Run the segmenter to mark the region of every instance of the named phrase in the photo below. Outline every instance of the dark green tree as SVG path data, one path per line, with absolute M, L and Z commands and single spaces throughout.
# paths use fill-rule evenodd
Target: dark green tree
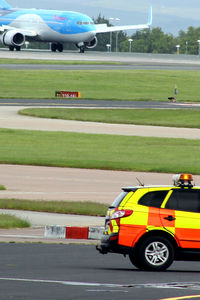
M 130 37 L 133 40 L 132 45 L 132 52 L 147 53 L 174 53 L 176 50 L 176 45 L 177 41 L 172 35 L 166 34 L 159 27 L 151 29 L 147 29 L 140 31 L 138 31 Z M 125 51 L 129 51 L 129 49 L 130 45 L 128 41 L 128 37 L 127 40 L 122 43 L 121 48 Z
M 185 54 L 198 54 L 198 42 L 196 41 L 200 40 L 200 27 L 195 28 L 191 26 L 189 27 L 188 28 L 186 32 L 185 32 L 182 30 L 179 31 L 178 40 L 179 40 L 180 48 L 180 53 Z
M 116 51 L 116 37 L 118 40 L 118 50 L 121 51 L 121 43 L 127 39 L 127 35 L 123 32 L 119 31 L 121 32 L 103 33 L 101 33 L 97 34 L 98 43 L 96 47 L 93 49 L 96 51 L 106 51 L 107 49 L 106 45 L 111 43 L 110 42 L 111 40 L 112 47 L 112 51 Z M 102 15 L 100 13 L 99 16 L 95 19 L 94 20 L 95 24 L 107 24 L 108 26 L 112 26 L 109 21 L 109 20 L 104 17 L 100 16 Z

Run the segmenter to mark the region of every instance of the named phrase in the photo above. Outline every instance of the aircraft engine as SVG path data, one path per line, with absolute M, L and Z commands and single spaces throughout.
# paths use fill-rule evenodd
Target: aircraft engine
M 3 45 L 8 46 L 19 46 L 19 47 L 23 45 L 25 42 L 25 36 L 21 33 L 16 30 L 10 30 L 6 32 L 1 35 L 1 43 L 2 41 Z
M 98 43 L 97 37 L 95 35 L 94 39 L 89 42 L 86 42 L 85 45 L 86 48 L 91 49 L 96 47 Z

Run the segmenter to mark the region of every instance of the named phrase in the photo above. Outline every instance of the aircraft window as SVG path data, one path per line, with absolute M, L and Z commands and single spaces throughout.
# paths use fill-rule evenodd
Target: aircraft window
M 94 23 L 95 22 L 91 22 L 87 21 L 89 22 L 85 21 L 78 21 L 77 24 L 80 25 L 93 25 Z

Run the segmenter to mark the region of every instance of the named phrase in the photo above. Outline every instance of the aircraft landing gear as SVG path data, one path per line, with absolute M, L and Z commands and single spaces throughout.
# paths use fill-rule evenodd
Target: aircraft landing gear
M 53 52 L 60 51 L 58 52 L 63 52 L 63 45 L 59 43 L 52 43 L 51 46 L 51 51 Z
M 82 42 L 78 43 L 77 42 L 76 46 L 79 50 L 79 53 L 84 53 L 86 48 L 85 44 Z
M 63 52 L 63 45 L 61 44 L 57 44 L 57 49 L 59 52 Z
M 9 46 L 9 51 L 14 51 L 15 48 L 17 50 L 15 51 L 20 51 L 21 49 L 21 47 L 19 46 Z
M 14 51 L 14 49 L 15 47 L 13 46 L 9 46 L 9 51 Z
M 85 48 L 86 47 L 82 46 L 80 48 L 80 53 L 84 53 L 85 52 Z

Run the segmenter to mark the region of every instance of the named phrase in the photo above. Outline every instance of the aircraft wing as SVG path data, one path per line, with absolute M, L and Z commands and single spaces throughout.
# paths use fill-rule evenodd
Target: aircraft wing
M 39 34 L 36 31 L 23 29 L 10 26 L 7 26 L 4 25 L 0 26 L 0 32 L 4 32 L 12 30 L 15 30 L 19 33 L 23 34 L 24 36 L 33 37 L 37 36 Z
M 96 28 L 96 33 L 102 33 L 118 31 L 133 30 L 137 30 L 142 29 L 149 28 L 149 25 L 146 24 L 142 25 L 136 25 L 114 26 L 108 27 L 107 24 L 95 24 Z
M 137 25 L 133 25 L 115 26 L 107 26 L 107 24 L 95 24 L 96 28 L 96 33 L 102 33 L 118 31 L 131 30 L 136 30 L 149 28 L 152 23 L 152 5 L 149 10 L 148 22 L 145 24 Z

